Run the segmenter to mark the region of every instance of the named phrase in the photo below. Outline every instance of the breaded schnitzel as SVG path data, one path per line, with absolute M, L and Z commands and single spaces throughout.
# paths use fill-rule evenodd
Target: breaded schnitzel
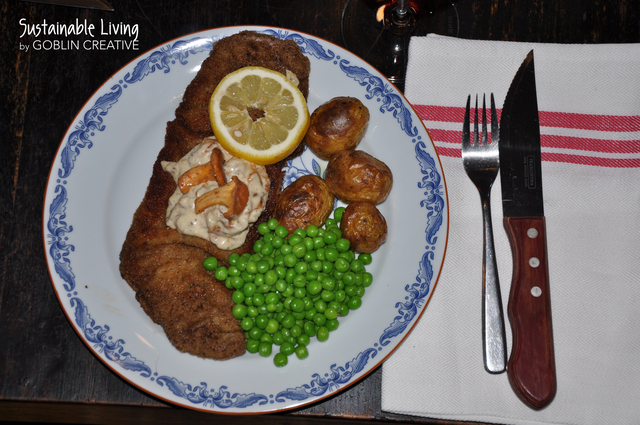
M 228 257 L 233 253 L 250 252 L 259 235 L 254 225 L 251 229 L 244 244 L 235 250 L 221 250 L 209 241 L 193 236 L 187 236 L 166 226 L 167 201 L 176 188 L 176 182 L 161 166 L 162 161 L 178 161 L 205 137 L 213 135 L 208 114 L 209 99 L 214 89 L 226 74 L 246 66 L 260 66 L 286 74 L 287 70 L 293 72 L 300 82 L 299 87 L 306 98 L 308 94 L 310 63 L 293 41 L 284 41 L 272 36 L 245 31 L 217 41 L 194 79 L 187 88 L 174 120 L 167 124 L 165 143 L 157 158 L 145 196 L 135 214 L 120 255 L 122 276 L 136 292 L 136 298 L 152 320 L 162 326 L 169 340 L 178 350 L 202 357 L 223 360 L 243 354 L 246 348 L 244 333 L 231 313 L 234 304 L 229 290 L 201 265 L 207 256 L 214 256 L 223 264 L 227 264 Z M 256 224 L 266 221 L 273 212 L 277 195 L 281 191 L 284 160 L 277 164 L 266 166 L 271 181 L 267 206 Z M 291 156 L 299 155 L 304 148 L 300 146 Z

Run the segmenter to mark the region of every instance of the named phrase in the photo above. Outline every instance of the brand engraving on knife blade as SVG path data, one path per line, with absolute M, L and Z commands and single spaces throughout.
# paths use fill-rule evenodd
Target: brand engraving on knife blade
M 536 180 L 535 161 L 535 157 L 531 155 L 524 158 L 524 184 L 526 188 L 531 189 L 536 189 Z

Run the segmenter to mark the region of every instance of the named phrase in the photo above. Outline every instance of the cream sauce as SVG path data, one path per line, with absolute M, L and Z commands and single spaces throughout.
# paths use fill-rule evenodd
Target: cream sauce
M 205 139 L 190 152 L 178 161 L 174 162 L 162 161 L 162 168 L 171 174 L 177 183 L 180 176 L 193 167 L 209 162 L 213 149 L 218 148 L 223 152 L 225 162 L 223 168 L 228 183 L 234 175 L 248 186 L 249 198 L 246 206 L 242 213 L 229 219 L 223 216 L 228 209 L 223 205 L 213 205 L 199 214 L 195 214 L 195 199 L 218 187 L 218 183 L 214 181 L 209 181 L 190 188 L 184 195 L 178 186 L 169 200 L 166 216 L 166 223 L 168 227 L 175 229 L 186 235 L 196 236 L 212 242 L 219 248 L 228 250 L 238 248 L 244 243 L 251 224 L 255 223 L 266 206 L 270 184 L 270 180 L 264 167 L 233 156 L 221 147 L 213 136 Z

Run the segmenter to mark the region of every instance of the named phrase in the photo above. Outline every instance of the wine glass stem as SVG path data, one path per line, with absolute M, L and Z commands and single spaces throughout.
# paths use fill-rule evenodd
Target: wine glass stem
M 408 0 L 398 0 L 398 4 L 396 8 L 396 14 L 400 19 L 405 18 L 405 17 L 408 12 Z

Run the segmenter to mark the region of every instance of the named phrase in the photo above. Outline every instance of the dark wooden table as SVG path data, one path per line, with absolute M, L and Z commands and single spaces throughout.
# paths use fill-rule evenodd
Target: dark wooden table
M 171 39 L 199 30 L 230 25 L 270 25 L 306 32 L 342 45 L 340 18 L 346 0 L 210 0 L 177 1 L 159 0 L 110 0 L 116 11 L 109 12 L 10 0 L 1 0 L 0 5 L 0 85 L 3 98 L 0 107 L 1 195 L 0 254 L 0 421 L 88 423 L 202 423 L 222 420 L 243 423 L 254 421 L 255 417 L 224 417 L 170 406 L 129 385 L 113 373 L 96 358 L 75 333 L 65 317 L 52 289 L 45 261 L 42 232 L 43 197 L 51 163 L 67 128 L 83 104 L 110 75 L 140 54 Z M 457 6 L 459 17 L 459 36 L 463 38 L 568 43 L 627 43 L 640 41 L 640 2 L 631 0 L 458 0 Z M 21 49 L 22 18 L 25 23 L 88 21 L 139 24 L 139 50 L 86 51 L 82 49 L 25 51 Z M 337 423 L 358 421 L 444 423 L 423 418 L 394 415 L 381 411 L 381 370 L 377 369 L 357 384 L 320 403 L 292 412 L 261 417 L 263 423 Z M 449 30 L 446 20 L 433 19 L 430 31 L 446 35 Z

